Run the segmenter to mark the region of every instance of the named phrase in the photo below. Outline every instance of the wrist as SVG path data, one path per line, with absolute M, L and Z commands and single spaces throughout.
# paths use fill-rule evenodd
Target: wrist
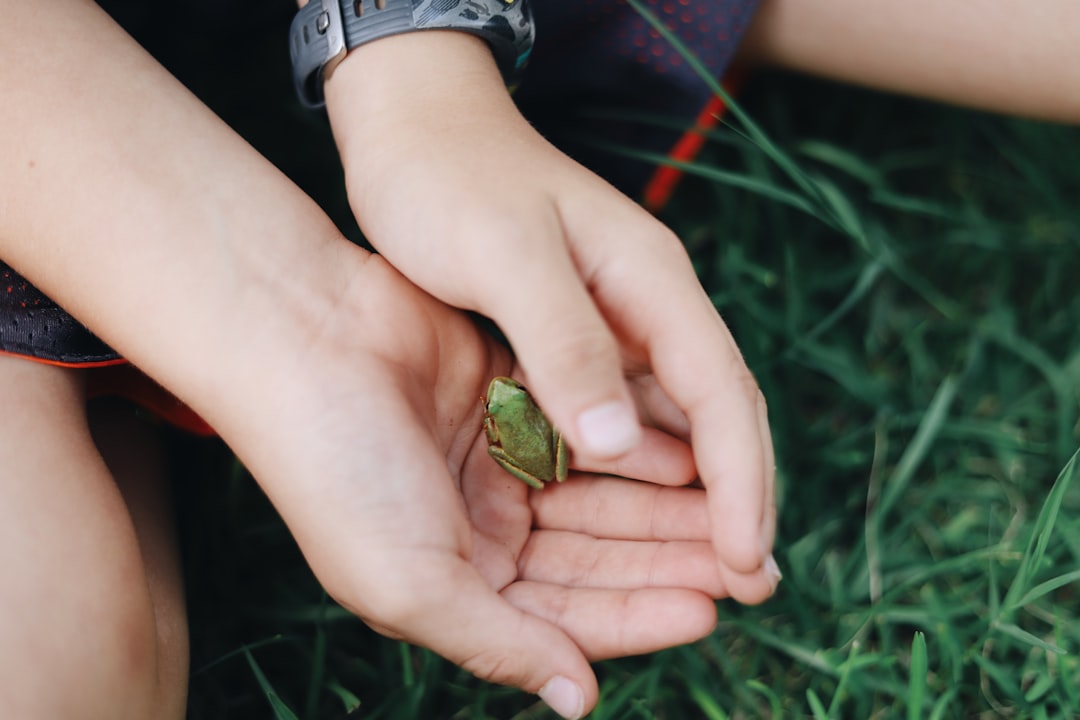
M 440 30 L 415 33 L 384 38 L 351 51 L 325 83 L 327 108 L 333 132 L 346 167 L 356 151 L 367 146 L 373 148 L 399 138 L 411 143 L 408 127 L 419 125 L 440 125 L 457 117 L 474 117 L 516 110 L 489 49 L 484 41 L 466 33 Z

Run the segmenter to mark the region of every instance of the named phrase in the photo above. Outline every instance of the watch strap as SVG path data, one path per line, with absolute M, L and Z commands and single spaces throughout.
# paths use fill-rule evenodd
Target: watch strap
M 349 50 L 382 37 L 423 30 L 448 29 L 474 34 L 488 42 L 501 73 L 508 84 L 513 84 L 517 74 L 525 64 L 532 47 L 534 32 L 528 0 L 310 0 L 296 15 L 290 29 L 290 50 L 297 93 L 302 103 L 311 109 L 324 105 L 322 85 L 329 73 Z

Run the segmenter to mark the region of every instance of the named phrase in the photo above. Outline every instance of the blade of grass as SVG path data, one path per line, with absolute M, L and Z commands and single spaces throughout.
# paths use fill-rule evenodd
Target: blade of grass
M 668 29 L 660 19 L 639 0 L 626 0 L 659 35 L 665 39 L 704 82 L 714 94 L 722 98 L 732 116 L 738 120 L 741 127 L 751 141 L 761 149 L 795 184 L 804 194 L 827 207 L 827 203 L 822 203 L 821 189 L 807 173 L 786 153 L 781 150 L 723 87 L 721 81 L 713 75 L 677 35 Z M 856 238 L 862 246 L 866 244 L 864 238 Z
M 862 182 L 868 186 L 876 188 L 883 187 L 886 183 L 883 173 L 877 168 L 849 150 L 828 142 L 809 140 L 801 143 L 796 147 L 801 154 L 831 166 Z
M 1024 697 L 1027 702 L 1034 703 L 1041 699 L 1054 686 L 1055 682 L 1054 678 L 1048 675 L 1042 675 L 1037 677 L 1025 693 Z
M 1002 605 L 1002 618 L 1008 618 L 1021 605 L 1019 601 L 1027 594 L 1030 589 L 1034 578 L 1041 568 L 1057 518 L 1068 489 L 1076 475 L 1078 451 L 1072 457 L 1060 472 L 1043 505 L 1033 527 L 1031 536 L 1015 578 L 1008 590 Z
M 859 669 L 860 665 L 867 663 L 874 664 L 876 660 L 869 658 L 860 658 L 859 653 L 861 646 L 859 642 L 853 642 L 850 647 L 849 654 L 839 668 L 839 678 L 827 711 L 828 717 L 835 717 L 839 711 L 841 704 L 847 693 L 847 688 L 855 671 Z
M 945 423 L 949 409 L 955 399 L 959 385 L 955 376 L 949 375 L 942 381 L 930 402 L 913 438 L 904 451 L 892 475 L 886 483 L 879 507 L 879 517 L 884 517 L 907 488 L 917 469 L 928 454 L 935 440 Z
M 281 700 L 258 665 L 249 649 L 245 647 L 244 655 L 258 683 L 274 712 L 275 720 L 299 720 L 298 716 Z
M 828 720 L 829 716 L 821 700 L 813 689 L 809 688 L 806 693 L 808 703 L 815 720 Z
M 280 643 L 287 639 L 284 635 L 276 635 L 253 643 L 246 644 L 234 650 L 224 654 L 200 667 L 191 674 L 197 676 L 210 670 L 220 664 L 235 657 L 246 653 L 251 650 L 255 650 L 270 645 Z
M 960 213 L 940 203 L 922 198 L 900 194 L 895 192 L 884 190 L 875 190 L 870 197 L 871 201 L 885 207 L 911 215 L 919 215 L 929 218 L 958 222 L 962 220 Z
M 928 666 L 926 641 L 924 633 L 919 630 L 915 635 L 912 643 L 907 704 L 907 720 L 919 720 L 922 716 L 922 709 L 927 691 L 927 682 Z
M 347 715 L 352 713 L 359 708 L 362 704 L 361 700 L 353 693 L 343 686 L 336 682 L 330 682 L 325 685 L 328 690 L 339 698 Z
M 970 657 L 990 681 L 1009 697 L 1010 701 L 1018 704 L 1022 703 L 1022 694 L 1018 685 L 1019 679 L 1011 671 L 1012 667 L 1004 667 L 993 662 L 976 651 Z
M 1080 581 L 1080 570 L 1076 570 L 1053 578 L 1037 585 L 1030 590 L 1021 598 L 1017 601 L 1017 605 L 1021 607 L 1025 606 L 1039 598 L 1064 586 L 1074 582 Z
M 625 717 L 626 708 L 633 705 L 634 695 L 644 695 L 646 686 L 655 680 L 658 669 L 654 666 L 643 673 L 635 676 L 628 681 L 619 683 L 606 683 L 601 693 L 601 698 L 597 708 L 594 713 L 598 719 L 617 717 Z
M 869 246 L 862 223 L 854 206 L 835 184 L 822 177 L 815 177 L 813 180 L 818 189 L 818 193 L 824 205 L 831 211 L 831 215 L 835 220 L 836 225 L 846 234 L 857 241 L 864 250 L 869 250 Z
M 314 718 L 320 693 L 323 685 L 326 668 L 326 662 L 327 644 L 325 628 L 321 614 L 316 621 L 311 664 L 309 675 L 307 696 L 304 703 L 304 718 Z M 324 593 L 319 609 L 325 610 L 329 600 L 328 596 Z
M 935 704 L 929 716 L 928 720 L 940 720 L 944 718 L 956 696 L 957 692 L 955 687 L 948 690 L 945 695 L 941 696 Z
M 1063 456 L 1071 444 L 1073 436 L 1072 429 L 1075 404 L 1074 397 L 1074 382 L 1052 358 L 1045 350 L 1015 332 L 1014 328 L 992 321 L 996 314 L 978 324 L 979 331 L 1002 348 L 1012 353 L 1038 371 L 1044 378 L 1054 394 L 1058 410 L 1057 442 L 1059 450 Z
M 408 643 L 402 642 L 398 642 L 398 648 L 402 671 L 402 685 L 407 688 L 415 685 L 415 675 L 413 667 L 411 647 Z
M 769 199 L 796 209 L 820 220 L 833 227 L 838 227 L 832 218 L 823 217 L 816 207 L 803 196 L 753 176 L 724 170 L 700 163 L 675 160 L 666 155 L 590 138 L 588 143 L 597 148 L 626 157 L 641 160 L 650 164 L 668 166 L 705 179 L 752 192 Z
M 881 255 L 890 271 L 917 294 L 947 320 L 955 322 L 960 321 L 966 315 L 962 306 L 940 290 L 929 280 L 923 275 L 917 272 L 894 253 L 886 249 Z M 883 247 L 885 243 L 878 243 L 877 246 Z
M 691 696 L 698 708 L 702 711 L 703 717 L 709 720 L 729 720 L 729 716 L 719 705 L 714 698 L 709 695 L 706 691 L 698 686 L 690 686 L 690 692 Z
M 770 709 L 770 717 L 778 718 L 782 716 L 782 704 L 780 698 L 774 690 L 758 680 L 748 680 L 746 683 L 747 688 L 764 696 L 769 703 Z
M 993 623 L 993 629 L 994 629 L 1025 644 L 1033 646 L 1057 655 L 1062 655 L 1067 654 L 1067 651 L 1040 638 L 1012 623 L 1004 622 Z
M 816 338 L 834 326 L 840 320 L 859 305 L 875 286 L 878 279 L 887 267 L 876 258 L 863 267 L 851 289 L 838 305 L 809 330 L 797 337 L 789 352 Z

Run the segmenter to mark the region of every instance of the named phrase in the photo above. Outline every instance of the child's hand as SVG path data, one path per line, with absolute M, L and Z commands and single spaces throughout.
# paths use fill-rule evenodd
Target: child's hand
M 696 278 L 683 247 L 673 234 L 637 205 L 547 143 L 517 114 L 483 42 L 462 34 L 430 31 L 381 40 L 353 51 L 326 83 L 328 109 L 344 162 L 352 207 L 369 240 L 411 280 L 447 303 L 479 312 L 494 319 L 510 339 L 531 389 L 574 448 L 597 457 L 616 457 L 637 444 L 639 435 L 630 386 L 653 401 L 644 411 L 649 421 L 691 442 L 699 474 L 709 491 L 713 541 L 725 573 L 758 573 L 770 555 L 774 528 L 772 449 L 763 399 L 734 342 Z M 761 594 L 732 587 L 733 596 L 742 601 L 761 600 Z
M 0 254 L 111 345 L 202 415 L 245 462 L 284 517 L 319 577 L 335 597 L 382 631 L 424 644 L 487 679 L 538 692 L 569 716 L 594 705 L 598 689 L 587 658 L 641 652 L 694 639 L 712 628 L 712 596 L 764 599 L 772 585 L 757 561 L 732 573 L 704 540 L 717 517 L 718 489 L 761 516 L 763 481 L 753 480 L 748 496 L 733 489 L 764 473 L 739 473 L 725 486 L 701 449 L 696 462 L 710 485 L 708 492 L 593 478 L 532 494 L 488 459 L 481 434 L 480 397 L 492 375 L 516 372 L 505 351 L 477 330 L 468 317 L 440 303 L 341 237 L 315 204 L 196 101 L 92 3 L 16 3 L 0 28 L 0 83 L 11 102 L 0 104 L 5 134 L 0 134 Z M 677 407 L 689 408 L 697 446 L 715 404 L 710 381 L 679 385 L 674 356 L 662 358 L 632 322 L 623 339 L 644 415 L 665 428 L 686 429 Z M 695 473 L 683 443 L 650 430 L 636 452 L 620 457 L 619 474 L 683 483 Z M 679 403 L 673 406 L 651 380 L 645 358 L 672 378 L 663 386 Z M 596 400 L 571 372 L 562 413 L 577 394 Z M 729 449 L 745 424 L 734 414 L 735 433 L 717 439 Z M 540 371 L 552 397 L 560 396 L 557 379 Z M 618 353 L 610 370 L 626 396 Z M 577 461 L 587 470 L 602 466 L 581 451 Z M 511 296 L 504 324 L 522 304 Z M 695 408 L 691 385 L 707 399 Z M 516 284 L 502 280 L 500 294 Z
M 263 377 L 275 389 L 265 408 L 249 410 L 229 438 L 282 514 L 315 572 L 336 599 L 382 633 L 428 647 L 486 679 L 536 692 L 566 716 L 575 716 L 596 704 L 597 688 L 588 660 L 643 653 L 696 640 L 711 631 L 716 620 L 713 599 L 735 594 L 758 601 L 772 592 L 765 572 L 729 573 L 712 550 L 705 490 L 683 487 L 696 475 L 693 460 L 685 443 L 648 427 L 639 446 L 615 463 L 574 456 L 573 468 L 640 478 L 643 482 L 572 472 L 566 483 L 534 492 L 490 459 L 482 423 L 482 397 L 492 376 L 515 372 L 507 352 L 475 327 L 468 318 L 421 292 L 376 256 L 363 264 L 333 313 L 322 321 L 317 339 L 292 358 L 282 382 Z M 638 399 L 649 409 L 654 400 L 646 395 Z

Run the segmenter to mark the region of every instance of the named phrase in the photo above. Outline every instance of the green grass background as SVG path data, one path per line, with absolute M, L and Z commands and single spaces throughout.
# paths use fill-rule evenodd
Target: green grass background
M 991 116 L 792 77 L 758 74 L 739 99 L 751 122 L 734 119 L 716 133 L 664 217 L 684 238 L 704 284 L 724 316 L 768 398 L 777 451 L 780 515 L 776 554 L 785 577 L 775 598 L 756 608 L 721 602 L 717 632 L 693 646 L 598 665 L 603 690 L 594 718 L 1080 718 L 1080 597 L 1080 487 L 1073 481 L 1080 383 L 1080 133 L 1075 129 Z M 380 638 L 327 600 L 257 487 L 221 448 L 174 437 L 192 623 L 191 718 L 342 718 L 352 709 L 362 718 L 553 718 L 533 696 L 479 682 L 427 652 Z M 144 3 L 105 3 L 182 79 L 321 202 L 343 227 L 353 233 L 326 125 L 292 103 L 282 31 L 292 14 L 289 3 L 267 4 L 265 12 L 228 23 L 213 11 L 166 14 Z

